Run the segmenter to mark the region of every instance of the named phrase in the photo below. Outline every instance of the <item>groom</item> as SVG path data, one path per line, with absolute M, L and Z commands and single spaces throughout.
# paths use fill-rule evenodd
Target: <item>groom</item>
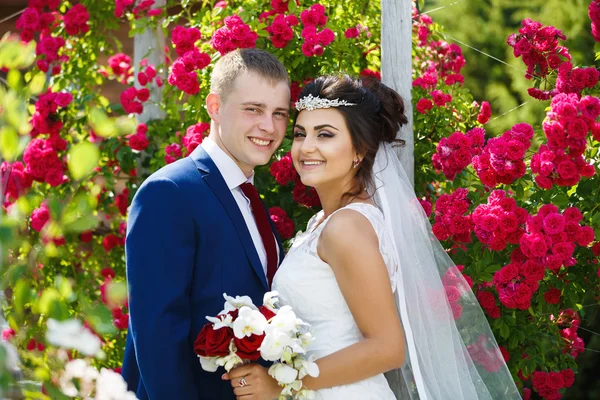
M 138 190 L 131 205 L 126 243 L 127 275 L 129 290 L 130 323 L 122 372 L 130 390 L 135 391 L 140 400 L 227 400 L 235 398 L 229 382 L 221 380 L 221 374 L 204 372 L 193 349 L 194 340 L 206 322 L 205 315 L 213 316 L 223 309 L 224 295 L 249 295 L 255 304 L 262 303 L 263 294 L 269 290 L 272 278 L 283 255 L 283 250 L 272 223 L 253 185 L 253 171 L 256 166 L 267 164 L 284 137 L 289 118 L 290 93 L 288 76 L 285 68 L 272 54 L 256 49 L 242 49 L 227 54 L 216 63 L 211 78 L 211 92 L 206 99 L 206 106 L 211 119 L 210 135 L 188 157 L 166 166 L 149 177 Z

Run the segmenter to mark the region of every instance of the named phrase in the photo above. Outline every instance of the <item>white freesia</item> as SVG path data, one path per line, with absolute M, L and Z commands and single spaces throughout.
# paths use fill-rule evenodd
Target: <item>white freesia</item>
M 200 361 L 202 369 L 209 372 L 214 372 L 218 369 L 219 365 L 218 366 L 217 361 L 219 357 L 209 357 L 199 356 Z
M 95 368 L 91 366 L 83 359 L 74 359 L 65 365 L 64 373 L 59 377 L 59 385 L 62 392 L 66 395 L 70 397 L 82 396 L 83 397 L 89 396 L 92 391 L 94 386 L 94 381 L 98 376 L 98 372 Z M 74 380 L 77 380 L 77 385 L 75 385 Z
M 258 311 L 245 306 L 244 306 L 239 309 L 238 317 L 233 323 L 234 336 L 239 339 L 250 336 L 253 334 L 258 335 L 262 335 L 267 325 L 267 321 L 264 315 Z
M 127 390 L 127 385 L 121 375 L 112 370 L 102 368 L 96 382 L 96 400 L 137 400 L 136 395 L 132 392 Z
M 281 395 L 288 396 L 294 396 L 295 392 L 299 391 L 302 389 L 303 385 L 301 380 L 298 380 L 286 385 L 285 386 L 281 393 Z
M 287 334 L 283 332 L 276 330 L 271 331 L 273 332 L 267 333 L 259 349 L 262 358 L 268 361 L 279 361 L 283 356 L 285 350 L 290 347 L 293 339 Z
M 297 326 L 297 318 L 294 312 L 291 307 L 286 305 L 280 308 L 277 313 L 276 316 L 271 319 L 269 326 L 272 329 L 276 329 L 283 332 L 290 334 L 296 330 Z
M 320 372 L 318 365 L 314 361 L 315 358 L 314 355 L 311 355 L 308 360 L 307 360 L 302 357 L 297 357 L 294 361 L 294 367 L 298 372 L 298 378 L 303 379 L 307 375 L 314 377 L 318 377 Z
M 213 323 L 213 330 L 217 330 L 224 327 L 230 327 L 230 329 L 233 325 L 233 319 L 231 315 L 227 314 L 221 314 L 217 317 L 215 317 L 205 316 L 208 321 Z
M 295 399 L 298 400 L 313 400 L 315 399 L 315 395 L 314 391 L 306 389 L 307 388 L 301 388 L 295 395 Z
M 266 308 L 275 313 L 279 312 L 278 311 L 277 309 L 277 305 L 279 302 L 278 295 L 280 294 L 276 291 L 272 291 L 265 293 L 265 294 L 263 298 L 263 304 Z
M 256 310 L 257 308 L 253 303 L 249 296 L 241 296 L 231 297 L 224 293 L 223 295 L 226 301 L 224 307 L 225 307 L 221 314 L 224 314 L 230 311 L 241 308 L 241 307 L 245 306 L 250 308 Z
M 219 366 L 223 366 L 226 371 L 228 372 L 233 368 L 238 365 L 243 363 L 243 360 L 235 353 L 231 353 L 227 356 L 223 357 L 216 357 L 216 364 Z
M 281 363 L 276 363 L 271 366 L 268 371 L 269 375 L 273 377 L 278 383 L 287 385 L 294 382 L 298 376 L 298 371 L 292 367 L 288 365 Z
M 301 342 L 302 347 L 307 348 L 313 342 L 314 338 L 310 332 L 308 332 L 299 336 L 299 339 Z
M 100 351 L 101 347 L 101 340 L 89 330 L 83 327 L 80 321 L 73 319 L 62 321 L 58 321 L 50 318 L 47 322 L 46 340 L 53 345 L 69 349 L 74 349 L 87 356 L 97 355 Z

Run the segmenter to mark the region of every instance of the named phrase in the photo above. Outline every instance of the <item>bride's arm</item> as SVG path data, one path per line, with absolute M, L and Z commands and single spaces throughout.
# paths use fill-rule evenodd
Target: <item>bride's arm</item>
M 318 254 L 333 270 L 342 293 L 365 339 L 355 344 L 317 360 L 320 371 L 318 378 L 306 377 L 302 381 L 308 389 L 314 390 L 353 383 L 399 367 L 403 364 L 405 356 L 405 344 L 403 330 L 398 316 L 387 270 L 379 249 L 377 236 L 371 224 L 365 217 L 353 210 L 341 210 L 331 217 L 322 233 L 318 247 Z

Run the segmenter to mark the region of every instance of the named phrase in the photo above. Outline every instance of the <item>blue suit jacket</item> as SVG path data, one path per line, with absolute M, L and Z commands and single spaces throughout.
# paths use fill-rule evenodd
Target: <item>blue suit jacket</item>
M 127 274 L 129 293 L 130 322 L 122 373 L 130 390 L 135 391 L 139 399 L 222 400 L 236 399 L 229 382 L 221 380 L 222 370 L 212 373 L 203 371 L 193 349 L 195 338 L 207 321 L 204 316 L 214 316 L 223 309 L 224 295 L 249 295 L 255 304 L 261 304 L 264 293 L 269 290 L 263 268 L 240 210 L 218 169 L 200 145 L 191 155 L 166 166 L 149 177 L 141 186 L 134 197 L 130 210 L 126 243 Z M 284 253 L 274 228 L 282 260 Z

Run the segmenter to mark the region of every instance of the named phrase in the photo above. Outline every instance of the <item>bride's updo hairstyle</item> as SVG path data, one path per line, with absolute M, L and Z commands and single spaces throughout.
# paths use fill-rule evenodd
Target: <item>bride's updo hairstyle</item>
M 346 75 L 322 76 L 317 78 L 304 87 L 300 94 L 299 99 L 310 95 L 331 100 L 343 100 L 357 105 L 335 107 L 343 116 L 351 135 L 353 145 L 359 155 L 365 156 L 357 168 L 356 177 L 357 187 L 344 195 L 352 197 L 359 195 L 367 188 L 370 193 L 374 189 L 372 178 L 372 171 L 377 151 L 382 142 L 395 143 L 403 145 L 405 141 L 395 138 L 400 127 L 408 122 L 407 118 L 404 114 L 404 103 L 399 94 L 376 79 L 357 79 Z

